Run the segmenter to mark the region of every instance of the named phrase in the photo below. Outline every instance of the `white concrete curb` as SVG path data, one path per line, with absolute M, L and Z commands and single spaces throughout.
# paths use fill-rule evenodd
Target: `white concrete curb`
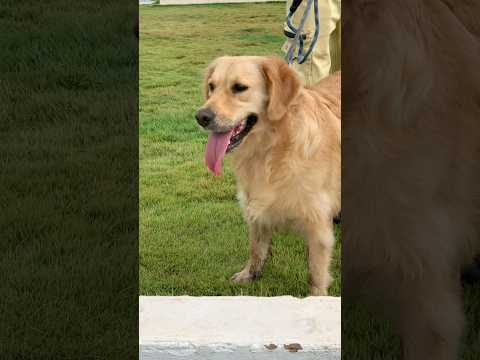
M 241 360 L 272 359 L 339 360 L 341 341 L 341 299 L 332 297 L 311 297 L 303 299 L 288 297 L 259 298 L 255 297 L 140 297 L 139 322 L 140 360 L 176 360 L 180 359 L 209 360 L 224 359 Z

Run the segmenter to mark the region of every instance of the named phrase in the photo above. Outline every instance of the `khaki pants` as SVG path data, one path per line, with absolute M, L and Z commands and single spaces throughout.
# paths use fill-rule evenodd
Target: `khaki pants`
M 307 60 L 302 64 L 298 64 L 295 59 L 292 66 L 304 76 L 307 85 L 315 84 L 323 78 L 340 69 L 341 65 L 341 29 L 340 25 L 341 11 L 341 0 L 317 0 L 318 2 L 320 29 L 317 44 Z M 313 4 L 303 29 L 303 31 L 307 36 L 304 42 L 304 53 L 307 51 L 311 43 L 315 30 L 315 21 Z M 307 0 L 304 0 L 293 15 L 292 23 L 296 27 L 298 27 L 307 5 Z M 288 39 L 281 49 L 286 53 L 293 39 Z M 292 2 L 292 0 L 287 0 L 287 14 Z M 284 28 L 288 31 L 286 24 Z

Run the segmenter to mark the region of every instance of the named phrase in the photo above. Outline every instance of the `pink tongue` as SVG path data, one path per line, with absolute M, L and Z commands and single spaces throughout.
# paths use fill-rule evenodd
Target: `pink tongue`
M 205 158 L 205 162 L 207 166 L 216 176 L 220 175 L 222 168 L 222 163 L 234 129 L 230 131 L 225 133 L 210 133 L 208 139 L 206 147 Z

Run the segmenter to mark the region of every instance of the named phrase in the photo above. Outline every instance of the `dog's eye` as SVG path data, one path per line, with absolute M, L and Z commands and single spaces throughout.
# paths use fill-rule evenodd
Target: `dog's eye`
M 210 92 L 213 92 L 215 88 L 215 85 L 213 83 L 209 83 L 208 86 Z
M 235 83 L 232 87 L 232 92 L 235 93 L 239 93 L 244 91 L 248 89 L 248 86 L 239 83 Z

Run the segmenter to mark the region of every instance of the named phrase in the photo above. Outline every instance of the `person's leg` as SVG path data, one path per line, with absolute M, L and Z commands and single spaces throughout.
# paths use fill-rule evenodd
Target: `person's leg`
M 295 61 L 292 67 L 305 76 L 304 77 L 307 85 L 314 84 L 331 73 L 331 70 L 338 70 L 340 66 L 340 33 L 338 25 L 340 24 L 341 9 L 341 0 L 318 0 L 320 28 L 319 35 L 315 49 L 303 64 L 299 64 Z M 305 52 L 309 48 L 315 32 L 315 20 L 313 6 L 313 4 L 303 30 L 307 37 L 304 44 Z M 303 0 L 293 17 L 293 25 L 298 27 L 307 5 L 307 0 Z M 291 43 L 292 39 L 288 39 L 285 43 L 282 49 L 286 52 Z M 292 2 L 293 1 L 287 0 L 287 14 Z M 288 31 L 286 24 L 284 28 Z
M 338 13 L 335 17 L 339 20 L 337 20 L 336 27 L 334 31 L 330 37 L 330 57 L 331 61 L 330 74 L 335 72 L 341 70 L 341 19 L 340 21 L 341 15 L 341 5 L 340 0 L 338 0 L 335 8 Z

